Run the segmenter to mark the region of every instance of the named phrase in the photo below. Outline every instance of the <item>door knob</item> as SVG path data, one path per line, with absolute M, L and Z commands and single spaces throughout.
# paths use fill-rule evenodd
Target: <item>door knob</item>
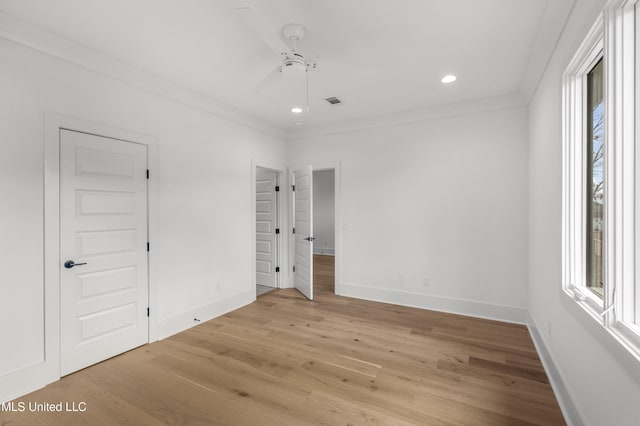
M 304 239 L 311 242 L 315 240 L 315 237 L 314 237 L 308 236 L 310 237 L 307 237 Z
M 75 267 L 74 266 L 84 265 L 88 264 L 86 262 L 84 263 L 76 263 L 72 260 L 68 260 L 64 263 L 64 267 L 68 269 Z

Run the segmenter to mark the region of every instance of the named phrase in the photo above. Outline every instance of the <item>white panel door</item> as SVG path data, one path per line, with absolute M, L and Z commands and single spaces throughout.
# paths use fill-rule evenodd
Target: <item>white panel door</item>
M 271 287 L 276 287 L 276 234 L 277 222 L 276 185 L 276 172 L 258 167 L 256 170 L 256 284 Z
M 71 131 L 60 130 L 60 238 L 61 374 L 65 375 L 136 347 L 148 343 L 147 200 L 147 151 L 144 145 Z
M 295 287 L 309 299 L 313 300 L 313 215 L 313 195 L 312 168 L 310 165 L 294 172 L 294 183 L 295 187 L 294 196 L 295 236 L 295 262 L 294 283 Z

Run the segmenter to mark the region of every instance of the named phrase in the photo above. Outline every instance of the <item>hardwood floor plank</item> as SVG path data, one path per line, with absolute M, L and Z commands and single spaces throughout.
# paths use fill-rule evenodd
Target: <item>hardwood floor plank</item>
M 537 368 L 537 370 L 521 366 L 509 365 L 470 356 L 468 364 L 472 366 L 477 366 L 491 371 L 519 377 L 525 378 L 547 384 L 549 383 L 545 373 Z
M 309 301 L 294 289 L 276 290 L 260 296 L 254 303 L 161 341 L 134 350 L 63 378 L 59 381 L 17 400 L 24 402 L 87 402 L 85 413 L 0 412 L 0 425 L 163 425 L 492 425 L 563 425 L 564 420 L 526 327 L 521 325 L 335 296 L 333 279 L 334 257 L 314 256 L 315 301 Z

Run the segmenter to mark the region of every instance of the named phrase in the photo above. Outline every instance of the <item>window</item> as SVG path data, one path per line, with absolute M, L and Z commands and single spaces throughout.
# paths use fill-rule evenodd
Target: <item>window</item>
M 564 168 L 563 241 L 565 290 L 574 297 L 588 306 L 591 312 L 598 314 L 603 313 L 606 296 L 606 239 L 606 200 L 609 194 L 606 187 L 605 162 L 608 158 L 605 129 L 606 112 L 604 70 L 606 63 L 604 52 L 604 26 L 601 18 L 592 29 L 583 45 L 569 66 L 564 79 L 564 131 L 563 144 Z
M 636 57 L 636 46 L 640 46 L 640 35 L 635 33 L 636 22 L 640 22 L 637 0 L 611 0 L 589 33 L 565 72 L 563 86 L 563 291 L 594 320 L 602 325 L 606 331 L 640 359 L 640 149 L 636 149 L 636 123 L 640 118 L 640 84 L 636 84 L 640 76 L 640 58 Z
M 603 86 L 604 82 L 603 61 L 601 56 L 596 65 L 587 73 L 586 132 L 587 133 L 585 154 L 586 160 L 586 201 L 585 205 L 586 219 L 586 287 L 599 298 L 603 299 L 604 279 L 603 243 L 604 183 L 604 95 Z

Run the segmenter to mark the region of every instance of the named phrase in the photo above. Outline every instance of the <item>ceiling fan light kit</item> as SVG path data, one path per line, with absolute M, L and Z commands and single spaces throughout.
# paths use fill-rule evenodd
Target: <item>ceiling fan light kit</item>
M 284 73 L 302 71 L 307 71 L 307 63 L 304 57 L 298 53 L 294 53 L 293 57 L 285 57 L 282 63 L 281 70 Z

